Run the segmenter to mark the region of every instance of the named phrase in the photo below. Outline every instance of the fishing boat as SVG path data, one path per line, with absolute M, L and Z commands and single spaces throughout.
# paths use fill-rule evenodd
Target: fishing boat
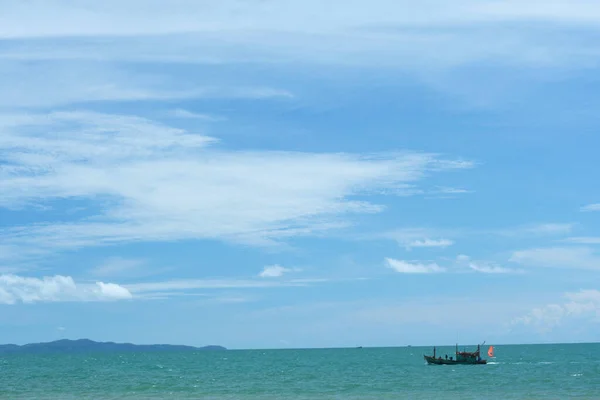
M 481 344 L 477 346 L 477 350 L 473 352 L 467 352 L 466 350 L 460 351 L 458 349 L 458 345 L 456 345 L 456 349 L 454 357 L 446 355 L 444 357 L 438 356 L 436 358 L 436 347 L 433 348 L 433 355 L 424 355 L 424 359 L 428 364 L 443 365 L 456 365 L 465 364 L 469 365 L 486 364 L 487 360 L 481 358 L 480 349 Z M 491 345 L 488 351 L 488 355 L 493 356 L 493 348 Z

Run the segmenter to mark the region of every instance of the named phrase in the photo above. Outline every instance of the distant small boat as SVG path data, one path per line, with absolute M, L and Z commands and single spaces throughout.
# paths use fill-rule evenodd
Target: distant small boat
M 477 350 L 474 352 L 469 352 L 465 351 L 459 352 L 458 349 L 458 345 L 456 345 L 455 357 L 448 357 L 446 354 L 443 358 L 440 356 L 436 357 L 436 348 L 434 347 L 432 356 L 424 355 L 424 359 L 428 364 L 443 365 L 453 365 L 466 364 L 471 365 L 482 364 L 486 364 L 487 360 L 481 358 L 480 353 L 480 345 L 477 346 Z M 488 352 L 489 355 L 489 349 Z

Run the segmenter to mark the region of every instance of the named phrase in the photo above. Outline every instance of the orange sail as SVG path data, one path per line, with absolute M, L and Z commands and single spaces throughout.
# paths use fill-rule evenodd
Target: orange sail
M 489 357 L 494 357 L 494 350 L 493 346 L 490 346 L 487 353 Z

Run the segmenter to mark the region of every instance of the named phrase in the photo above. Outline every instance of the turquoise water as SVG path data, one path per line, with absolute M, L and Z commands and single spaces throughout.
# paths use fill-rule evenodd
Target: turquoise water
M 406 348 L 323 349 L 307 350 L 263 350 L 181 353 L 143 353 L 56 355 L 13 355 L 0 357 L 0 398 L 5 399 L 285 399 L 434 399 L 440 397 L 462 399 L 566 399 L 571 398 L 600 399 L 600 344 L 575 344 L 571 345 L 541 345 L 495 346 L 496 357 L 488 365 L 470 366 L 426 366 L 421 354 L 430 353 L 431 348 Z M 454 347 L 438 348 L 438 354 L 452 353 Z

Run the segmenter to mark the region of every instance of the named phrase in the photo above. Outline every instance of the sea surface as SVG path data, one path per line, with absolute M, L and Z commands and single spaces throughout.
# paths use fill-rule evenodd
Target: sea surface
M 209 352 L 131 353 L 59 355 L 0 355 L 0 399 L 98 399 L 343 399 L 600 399 L 600 344 L 571 344 L 567 345 L 539 345 L 495 346 L 495 357 L 487 365 L 431 366 L 425 364 L 422 355 L 431 353 L 431 348 L 409 347 L 385 348 L 290 350 L 233 350 Z M 437 354 L 452 353 L 455 347 L 437 347 Z

